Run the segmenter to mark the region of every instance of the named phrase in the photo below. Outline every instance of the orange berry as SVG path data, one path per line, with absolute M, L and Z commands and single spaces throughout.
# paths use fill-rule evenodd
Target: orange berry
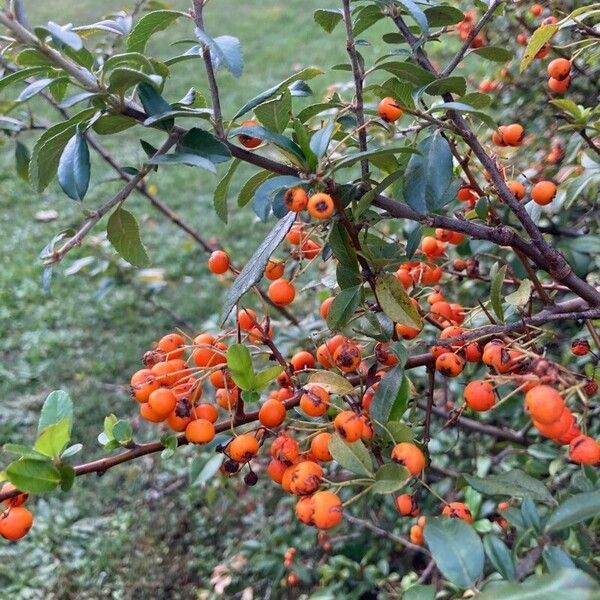
M 345 440 L 350 443 L 354 442 L 361 438 L 363 430 L 363 424 L 359 415 L 350 410 L 346 410 L 339 413 L 334 420 L 334 426 L 337 433 Z
M 343 515 L 342 503 L 340 499 L 335 493 L 328 491 L 320 491 L 315 493 L 312 497 L 314 508 L 312 519 L 315 526 L 320 529 L 329 529 L 334 527 L 342 521 Z
M 539 205 L 546 205 L 552 202 L 557 192 L 557 186 L 551 181 L 540 181 L 533 186 L 531 193 L 532 200 Z
M 396 334 L 406 340 L 411 340 L 418 336 L 421 330 L 410 326 L 399 323 L 395 325 Z
M 289 231 L 286 235 L 286 239 L 290 244 L 294 245 L 298 245 L 308 238 L 307 237 L 304 231 L 304 223 L 294 223 Z
M 333 366 L 331 353 L 326 344 L 323 344 L 318 347 L 316 355 L 317 360 L 323 367 L 327 369 Z
M 227 451 L 230 458 L 236 462 L 241 463 L 246 463 L 253 459 L 257 454 L 260 447 L 259 443 L 254 434 L 250 433 L 242 434 L 234 438 L 227 447 Z
M 217 389 L 227 388 L 228 389 L 232 389 L 236 386 L 227 368 L 226 367 L 222 367 L 217 370 L 212 372 L 209 377 L 210 383 Z
M 407 494 L 402 494 L 395 498 L 395 504 L 398 511 L 402 516 L 407 516 L 414 517 L 419 515 L 420 511 L 419 505 L 413 495 Z
M 320 314 L 323 319 L 326 320 L 329 313 L 330 308 L 335 298 L 332 296 L 327 298 L 321 303 L 320 308 Z
M 519 124 L 515 123 L 507 126 L 503 129 L 501 133 L 502 139 L 504 143 L 510 146 L 517 146 L 521 145 L 524 135 L 524 131 L 523 127 Z
M 479 196 L 475 190 L 468 186 L 462 186 L 457 193 L 457 199 L 464 202 L 474 202 L 478 200 Z
M 310 451 L 316 459 L 323 462 L 327 462 L 332 460 L 332 456 L 329 450 L 329 443 L 332 437 L 330 433 L 326 432 L 322 432 L 317 435 L 311 440 Z
M 425 236 L 421 242 L 421 249 L 423 253 L 430 257 L 434 257 L 434 258 L 438 256 L 438 246 L 436 238 L 431 236 Z
M 268 289 L 268 296 L 275 305 L 280 306 L 284 306 L 290 304 L 294 300 L 296 291 L 293 283 L 285 279 L 281 278 L 272 282 Z
M 455 270 L 460 271 L 458 272 L 463 271 L 467 268 L 467 264 L 465 260 L 461 259 L 455 259 L 453 262 L 453 266 Z
M 464 370 L 465 361 L 459 356 L 451 352 L 445 352 L 436 358 L 436 370 L 446 377 L 456 377 Z
M 493 388 L 488 382 L 481 380 L 475 380 L 468 383 L 465 389 L 464 394 L 466 404 L 473 410 L 478 411 L 487 411 L 495 404 L 495 396 Z
M 276 459 L 289 465 L 295 462 L 299 455 L 298 443 L 292 438 L 287 435 L 279 435 L 273 442 L 271 446 L 271 456 Z
M 301 247 L 301 255 L 305 258 L 309 260 L 316 258 L 319 254 L 321 250 L 321 246 L 317 243 L 312 240 L 306 240 Z
M 167 417 L 156 414 L 150 407 L 148 403 L 141 403 L 140 406 L 140 415 L 147 421 L 155 423 L 159 423 L 165 421 Z
M 193 420 L 190 413 L 186 416 L 180 416 L 176 413 L 179 413 L 177 408 L 167 417 L 167 422 L 169 426 L 173 431 L 180 432 L 184 432 L 188 424 Z
M 564 58 L 556 58 L 549 63 L 547 67 L 547 72 L 550 78 L 557 80 L 563 80 L 570 76 L 569 75 L 571 70 L 571 63 L 568 59 Z
M 545 437 L 552 439 L 558 439 L 568 432 L 574 422 L 574 417 L 567 407 L 565 406 L 559 418 L 555 421 L 549 424 L 543 424 L 533 419 L 533 423 L 537 430 Z
M 33 524 L 33 515 L 29 510 L 21 506 L 16 506 L 0 515 L 0 536 L 10 541 L 17 541 L 25 536 L 29 531 Z
M 403 286 L 406 291 L 413 286 L 414 282 L 412 277 L 408 270 L 404 269 L 398 269 L 394 274 Z
M 333 214 L 335 206 L 332 198 L 329 194 L 323 193 L 317 193 L 309 198 L 307 208 L 310 215 L 315 218 L 322 219 L 327 219 Z
M 569 456 L 570 460 L 578 464 L 585 464 L 594 465 L 600 461 L 600 444 L 594 439 L 588 436 L 580 435 L 571 441 L 569 447 Z
M 303 523 L 307 525 L 313 525 L 314 503 L 313 496 L 301 496 L 297 502 L 295 508 L 295 512 L 298 519 Z
M 261 140 L 258 138 L 244 134 L 240 134 L 242 135 L 238 135 L 238 139 L 242 145 L 247 148 L 252 149 L 257 147 L 261 144 Z M 247 127 L 258 126 L 258 121 L 251 119 L 250 120 L 246 120 L 241 123 L 241 127 Z
M 267 469 L 267 473 L 271 480 L 278 484 L 281 484 L 283 477 L 284 472 L 285 472 L 289 465 L 283 462 L 276 459 L 272 459 L 269 463 Z
M 520 32 L 517 36 L 517 43 L 522 46 L 526 46 L 528 43 L 528 36 L 524 33 Z
M 530 7 L 530 11 L 533 16 L 538 16 L 542 14 L 543 10 L 543 6 L 539 4 L 534 4 Z
M 268 399 L 261 407 L 259 411 L 259 420 L 262 425 L 269 428 L 274 428 L 279 426 L 285 420 L 286 412 L 285 406 L 278 400 L 274 399 Z
M 213 423 L 205 419 L 195 419 L 188 424 L 185 430 L 185 437 L 190 443 L 197 444 L 204 444 L 213 440 L 215 436 L 215 428 Z
M 238 318 L 237 316 L 238 323 L 241 329 L 248 331 L 254 327 L 257 320 L 257 316 L 255 311 L 251 309 L 241 309 L 238 313 Z
M 177 404 L 177 399 L 172 390 L 165 388 L 159 388 L 150 394 L 148 402 L 149 407 L 157 416 L 167 418 L 169 414 L 173 412 Z
M 461 232 L 456 231 L 452 231 L 451 230 L 450 235 L 448 242 L 453 245 L 457 245 L 461 244 L 464 240 L 465 238 L 465 234 Z
M 318 488 L 322 480 L 324 473 L 322 468 L 318 463 L 311 461 L 302 461 L 292 467 L 290 486 L 290 491 L 295 495 L 300 495 L 298 496 L 313 494 Z
M 403 110 L 396 102 L 394 98 L 390 97 L 384 97 L 380 102 L 378 106 L 378 114 L 384 121 L 389 122 L 394 122 L 401 118 L 403 114 Z
M 266 278 L 272 281 L 279 279 L 283 276 L 284 272 L 284 263 L 280 261 L 270 258 L 265 269 L 264 274 Z
M 351 342 L 345 342 L 338 347 L 333 354 L 333 360 L 335 365 L 343 372 L 347 373 L 355 371 L 358 367 L 361 361 L 361 352 L 357 345 Z
M 548 86 L 551 91 L 556 94 L 564 94 L 569 88 L 571 83 L 571 79 L 572 78 L 568 77 L 562 80 L 558 80 L 553 78 L 548 79 Z
M 374 347 L 374 350 L 376 361 L 385 366 L 393 366 L 398 363 L 398 359 L 397 355 L 393 352 L 389 350 L 389 344 L 385 342 L 377 342 Z
M 23 505 L 26 501 L 29 495 L 25 493 L 20 493 L 19 495 L 3 500 L 4 504 L 9 507 L 17 507 Z M 0 485 L 0 489 L 2 493 L 6 493 L 11 492 L 17 489 L 12 483 L 8 482 L 1 486 Z M 2 511 L 0 508 L 0 515 Z
M 226 356 L 227 346 L 221 342 L 217 342 L 213 335 L 204 333 L 197 336 L 194 340 L 194 350 L 192 354 L 192 358 L 196 366 L 203 368 L 226 363 L 227 359 Z
M 452 502 L 445 505 L 442 512 L 442 515 L 447 516 L 451 518 L 456 518 L 461 519 L 469 523 L 473 523 L 473 518 L 470 510 L 467 505 L 461 502 Z
M 239 389 L 236 387 L 231 387 L 227 388 L 220 388 L 216 390 L 215 395 L 215 401 L 217 405 L 226 410 L 231 410 L 235 408 L 239 400 Z
M 181 335 L 177 333 L 171 333 L 161 338 L 157 345 L 158 349 L 165 353 L 166 359 L 173 359 L 180 358 L 184 355 L 185 338 Z
M 422 472 L 425 466 L 426 462 L 423 452 L 414 444 L 407 442 L 402 442 L 395 445 L 392 451 L 391 456 L 391 460 L 404 466 L 412 476 L 417 476 Z
M 295 187 L 287 190 L 284 195 L 284 205 L 292 212 L 299 212 L 306 209 L 308 202 L 308 196 L 305 190 L 300 187 Z
M 306 369 L 310 369 L 314 368 L 315 364 L 315 360 L 313 356 L 310 352 L 306 351 L 300 351 L 293 356 L 290 361 L 296 372 L 301 371 Z
M 536 53 L 535 58 L 540 60 L 546 58 L 549 54 L 551 50 L 551 46 L 549 43 L 545 43 L 540 50 Z M 549 17 L 549 19 L 555 18 L 553 17 Z
M 300 400 L 300 409 L 309 416 L 314 417 L 322 416 L 326 413 L 329 406 L 329 394 L 323 387 L 316 385 L 307 386 Z
M 432 304 L 430 308 L 430 311 L 433 316 L 438 318 L 442 317 L 450 321 L 454 321 L 454 315 L 451 307 L 449 303 L 445 301 L 439 301 Z
M 511 180 L 506 182 L 507 186 L 516 199 L 520 200 L 524 198 L 526 194 L 525 186 L 520 182 L 515 180 Z
M 223 251 L 218 250 L 211 253 L 208 262 L 208 267 L 211 272 L 215 274 L 223 274 L 228 271 L 230 264 L 230 260 L 228 255 Z
M 130 383 L 133 395 L 135 399 L 142 403 L 147 402 L 151 393 L 159 388 L 160 384 L 154 373 L 151 369 L 141 369 L 132 375 Z
M 418 525 L 413 525 L 410 529 L 410 541 L 414 544 L 419 545 L 423 545 L 424 543 L 423 529 Z
M 526 409 L 534 420 L 544 425 L 548 425 L 558 420 L 565 407 L 564 402 L 558 391 L 547 385 L 537 385 L 528 391 L 525 397 L 525 405 Z

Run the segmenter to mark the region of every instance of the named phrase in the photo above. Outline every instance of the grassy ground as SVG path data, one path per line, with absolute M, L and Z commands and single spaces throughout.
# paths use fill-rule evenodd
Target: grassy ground
M 62 195 L 54 184 L 40 196 L 12 174 L 12 145 L 6 142 L 0 165 L 3 192 L 0 196 L 0 335 L 3 339 L 0 364 L 0 441 L 31 441 L 39 408 L 49 390 L 66 388 L 74 398 L 76 415 L 75 437 L 86 444 L 78 461 L 101 454 L 95 441 L 105 414 L 112 412 L 126 418 L 135 412 L 124 386 L 146 347 L 180 320 L 198 329 L 219 311 L 219 297 L 205 267 L 205 256 L 189 239 L 157 214 L 143 198 L 134 198 L 127 204 L 143 224 L 143 234 L 154 268 L 163 270 L 165 284 L 156 294 L 102 242 L 101 230 L 56 268 L 49 293 L 42 291 L 39 252 L 57 232 L 82 221 L 82 208 Z M 56 494 L 36 506 L 38 524 L 29 540 L 17 546 L 0 545 L 0 588 L 14 598 L 86 598 L 195 597 L 195 590 L 204 586 L 226 540 L 216 534 L 214 517 L 205 509 L 197 488 L 180 494 L 164 491 L 179 487 L 190 454 L 185 454 L 166 466 L 155 458 L 120 468 L 102 478 L 79 481 L 69 497 Z M 237 0 L 213 0 L 206 14 L 208 29 L 216 35 L 230 33 L 239 36 L 245 51 L 245 75 L 239 83 L 226 73 L 221 78 L 225 112 L 231 112 L 254 94 L 286 77 L 294 69 L 313 64 L 327 67 L 343 59 L 343 45 L 318 32 L 311 19 L 318 0 L 306 0 L 301 6 L 267 0 L 241 3 Z M 238 260 L 248 255 L 264 231 L 248 213 L 233 216 L 227 228 L 215 218 L 211 207 L 215 178 L 187 168 L 166 169 L 154 182 L 163 198 L 205 236 L 232 240 L 232 252 Z M 75 3 L 56 0 L 46 3 L 27 1 L 31 23 L 57 22 L 89 23 L 110 11 L 128 7 L 122 2 L 81 0 Z M 178 65 L 164 95 L 172 101 L 182 96 L 191 86 L 206 91 L 200 62 Z M 104 164 L 94 159 L 92 188 L 83 208 L 88 209 L 106 199 L 117 188 Z M 173 39 L 194 36 L 190 25 L 183 23 L 153 38 L 149 50 L 166 58 L 182 48 L 168 46 Z M 125 134 L 108 145 L 125 164 L 134 164 L 141 156 L 136 137 L 153 138 L 140 129 L 138 136 Z M 95 265 L 69 276 L 76 258 L 96 256 Z M 58 211 L 57 221 L 38 222 L 34 215 L 44 208 Z M 36 119 L 56 120 L 47 105 L 35 104 Z M 157 435 L 136 423 L 136 436 Z M 108 262 L 110 268 L 95 274 L 93 268 Z M 186 9 L 187 1 L 172 2 L 174 8 Z M 323 93 L 323 84 L 315 83 L 317 94 Z M 203 537 L 211 534 L 212 546 Z M 34 138 L 24 138 L 30 147 Z

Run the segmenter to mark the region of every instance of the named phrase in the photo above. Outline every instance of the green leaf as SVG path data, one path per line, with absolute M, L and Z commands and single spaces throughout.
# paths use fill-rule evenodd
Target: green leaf
M 329 442 L 329 450 L 333 458 L 341 467 L 361 476 L 373 477 L 371 456 L 362 441 L 358 440 L 350 444 L 345 441 L 339 434 L 334 433 Z
M 449 5 L 441 5 L 425 8 L 424 11 L 429 23 L 430 27 L 442 27 L 456 24 L 464 19 L 464 13 L 456 7 Z
M 349 235 L 341 223 L 335 223 L 331 228 L 328 241 L 334 255 L 338 262 L 336 269 L 336 276 L 338 284 L 342 290 L 345 289 L 360 286 L 362 282 L 360 273 L 358 260 Z
M 281 134 L 286 128 L 289 122 L 292 109 L 292 102 L 291 95 L 288 89 L 285 89 L 279 98 L 272 99 L 256 107 L 255 112 L 256 118 L 268 129 Z
M 60 186 L 67 196 L 76 201 L 82 201 L 88 189 L 90 178 L 90 161 L 89 150 L 85 136 L 78 130 L 67 144 L 64 149 L 59 162 L 57 174 Z
M 464 77 L 458 76 L 449 77 L 438 79 L 423 88 L 422 92 L 431 95 L 442 95 L 446 93 L 452 93 L 461 96 L 465 94 L 466 90 L 466 81 Z
M 335 28 L 343 19 L 343 15 L 341 9 L 318 9 L 314 11 L 313 16 L 316 23 L 322 27 L 327 33 L 331 33 Z
M 73 404 L 68 393 L 62 390 L 55 390 L 48 395 L 42 407 L 38 424 L 38 435 L 47 428 L 66 419 L 72 422 L 73 418 Z
M 42 66 L 34 66 L 28 68 L 22 69 L 9 74 L 0 79 L 0 92 L 11 85 L 12 85 L 28 78 L 37 76 L 43 73 L 47 73 L 49 68 Z
M 224 454 L 220 453 L 211 456 L 208 459 L 206 454 L 201 454 L 195 457 L 190 467 L 190 486 L 203 486 L 217 474 L 225 458 Z
M 308 67 L 296 73 L 274 86 L 266 90 L 250 100 L 234 115 L 233 120 L 237 119 L 241 116 L 252 110 L 260 104 L 272 97 L 282 92 L 283 90 L 288 88 L 291 83 L 298 81 L 307 81 L 323 73 L 323 71 L 316 67 Z
M 374 70 L 382 69 L 394 75 L 402 81 L 406 81 L 421 86 L 425 86 L 431 83 L 435 80 L 435 76 L 431 73 L 423 68 L 411 62 L 406 62 L 394 61 L 379 64 Z
M 303 152 L 298 145 L 288 138 L 275 132 L 271 132 L 260 126 L 253 125 L 238 127 L 230 132 L 230 137 L 234 137 L 240 135 L 244 135 L 260 139 L 260 140 L 271 143 L 283 150 L 286 154 L 299 160 L 302 164 L 305 159 Z
M 243 185 L 238 196 L 238 207 L 244 207 L 249 202 L 251 201 L 255 194 L 257 189 L 268 179 L 275 175 L 269 171 L 259 171 L 259 172 L 250 177 Z
M 27 493 L 36 494 L 44 493 L 52 491 L 59 483 L 61 479 L 60 473 L 56 467 L 49 461 L 45 461 L 28 458 L 22 458 L 8 465 L 6 470 L 6 474 L 10 482 L 20 490 Z
M 482 542 L 474 529 L 463 520 L 441 517 L 428 519 L 424 529 L 424 536 L 436 565 L 443 575 L 459 588 L 464 589 L 468 587 L 482 575 L 484 563 L 484 552 Z
M 529 279 L 525 279 L 520 282 L 518 289 L 513 292 L 505 297 L 505 300 L 508 304 L 521 307 L 525 306 L 528 302 L 531 296 L 532 287 L 532 283 Z
M 342 289 L 335 297 L 330 307 L 327 317 L 327 325 L 332 330 L 338 330 L 344 327 L 353 316 L 361 302 L 362 294 L 362 285 Z
M 121 257 L 131 264 L 138 267 L 147 267 L 150 263 L 148 255 L 141 239 L 138 223 L 134 215 L 128 211 L 122 208 L 117 208 L 111 215 L 107 224 L 107 235 L 110 242 Z
M 26 101 L 45 89 L 49 86 L 57 81 L 68 81 L 67 77 L 50 77 L 37 80 L 31 83 L 21 92 L 17 98 L 17 102 L 22 102 Z
M 288 213 L 287 207 L 281 202 L 277 202 L 284 190 L 303 183 L 298 177 L 286 175 L 279 175 L 274 177 L 267 179 L 257 187 L 252 199 L 253 209 L 256 215 L 264 222 L 266 222 L 272 210 L 276 216 L 281 217 Z M 282 210 L 280 214 L 278 207 Z
M 233 379 L 237 386 L 243 390 L 252 390 L 254 385 L 254 371 L 251 354 L 247 347 L 242 344 L 232 344 L 227 351 L 227 365 Z
M 399 0 L 399 4 L 403 5 L 410 15 L 418 25 L 421 31 L 422 36 L 425 37 L 428 35 L 429 30 L 429 26 L 426 14 L 413 0 Z
M 66 447 L 70 439 L 70 434 L 72 422 L 71 418 L 65 418 L 51 425 L 50 425 L 43 430 L 36 441 L 34 447 L 36 451 L 50 458 L 58 458 Z
M 62 490 L 66 492 L 70 490 L 74 483 L 76 475 L 75 470 L 72 466 L 64 463 L 61 463 L 58 467 L 60 478 L 60 486 Z
M 453 171 L 453 158 L 448 142 L 438 130 L 435 133 L 421 141 L 417 147 L 419 153 L 412 156 L 408 163 L 405 175 L 404 186 L 404 196 L 408 205 L 419 213 L 424 214 L 437 209 L 449 201 L 449 191 L 454 178 Z
M 420 244 L 422 238 L 423 232 L 423 228 L 421 225 L 417 224 L 410 232 L 406 238 L 406 255 L 408 259 L 412 258 Z
M 435 600 L 436 590 L 435 585 L 422 585 L 416 584 L 407 589 L 403 596 L 403 600 Z
M 483 538 L 483 545 L 488 558 L 496 570 L 501 574 L 503 578 L 513 580 L 517 579 L 516 570 L 512 556 L 510 551 L 504 542 L 494 535 L 490 534 Z
M 271 255 L 283 240 L 290 229 L 296 217 L 296 213 L 290 213 L 282 218 L 268 234 L 252 256 L 248 261 L 231 286 L 224 302 L 224 307 L 221 314 L 221 323 L 224 322 L 235 305 L 243 295 L 261 279 L 265 268 Z
M 347 168 L 352 166 L 363 159 L 372 159 L 390 155 L 406 153 L 415 153 L 415 149 L 405 146 L 401 146 L 399 147 L 392 147 L 378 148 L 366 151 L 349 154 L 338 160 L 332 162 L 332 172 L 336 171 L 342 168 Z
M 231 180 L 237 169 L 240 163 L 240 159 L 235 159 L 231 164 L 227 172 L 219 182 L 215 190 L 213 204 L 216 213 L 223 223 L 227 224 L 228 216 L 228 212 L 227 199 Z
M 396 322 L 416 328 L 421 329 L 422 325 L 422 319 L 402 285 L 394 275 L 389 273 L 383 275 L 376 280 L 376 292 L 379 303 L 384 313 L 391 319 Z
M 105 115 L 94 121 L 92 128 L 94 132 L 100 135 L 107 135 L 120 132 L 130 128 L 136 125 L 137 121 L 133 118 L 121 115 Z
M 129 442 L 133 439 L 133 432 L 131 424 L 128 420 L 119 419 L 119 420 L 115 422 L 112 428 L 112 434 L 115 440 L 122 444 Z
M 153 165 L 161 165 L 184 164 L 189 166 L 202 168 L 216 175 L 216 167 L 209 159 L 202 157 L 194 153 L 174 152 L 174 153 L 163 155 L 157 155 L 152 157 L 146 161 L 146 164 Z
M 529 40 L 520 63 L 520 72 L 522 73 L 531 63 L 535 58 L 536 55 L 542 48 L 553 36 L 557 32 L 560 27 L 556 24 L 549 24 L 547 25 L 543 25 L 534 31 Z
M 331 394 L 344 395 L 352 394 L 354 391 L 354 386 L 344 377 L 332 371 L 318 370 L 310 375 L 309 380 L 309 384 L 318 385 L 322 387 Z
M 399 419 L 404 412 L 408 401 L 408 394 L 403 394 L 404 370 L 400 364 L 393 367 L 381 380 L 375 392 L 370 410 L 371 417 L 375 422 L 385 426 L 388 421 L 393 409 L 395 420 Z
M 569 498 L 560 504 L 548 518 L 545 525 L 545 531 L 554 531 L 566 528 L 592 518 L 600 513 L 600 490 L 577 494 Z
M 376 481 L 372 489 L 372 493 L 383 494 L 387 494 L 395 492 L 402 488 L 411 477 L 406 468 L 396 463 L 388 463 L 381 466 L 377 471 L 375 475 L 375 479 Z
M 274 365 L 274 366 L 266 368 L 256 373 L 254 378 L 253 389 L 259 391 L 263 389 L 269 383 L 278 377 L 283 371 L 283 367 L 280 365 Z
M 200 41 L 210 49 L 213 63 L 217 69 L 222 65 L 238 79 L 242 74 L 244 63 L 242 49 L 239 39 L 228 35 L 224 35 L 213 39 L 200 29 L 196 28 L 196 35 Z
M 562 569 L 556 573 L 532 576 L 519 583 L 503 583 L 490 582 L 484 589 L 482 593 L 477 596 L 477 600 L 581 600 L 598 600 L 598 585 L 596 581 L 582 571 L 575 569 Z
M 140 19 L 132 29 L 127 38 L 127 51 L 143 53 L 147 43 L 151 36 L 155 33 L 164 30 L 182 16 L 189 17 L 187 13 L 179 11 L 167 10 L 156 10 L 148 13 L 141 17 Z
M 502 63 L 510 61 L 513 57 L 513 52 L 506 48 L 498 46 L 486 46 L 488 45 L 473 49 L 466 55 L 475 54 L 484 59 L 494 62 Z
M 470 486 L 485 495 L 492 496 L 511 496 L 522 498 L 529 495 L 534 500 L 550 504 L 555 503 L 554 499 L 543 483 L 519 469 L 515 469 L 498 475 L 489 475 L 485 478 L 481 478 L 469 475 L 462 475 Z
M 29 181 L 29 170 L 30 154 L 28 148 L 24 144 L 17 140 L 15 147 L 15 153 L 16 171 L 19 177 L 25 181 Z
M 498 263 L 495 263 L 490 272 L 491 283 L 490 292 L 490 302 L 494 311 L 500 322 L 504 322 L 504 314 L 502 302 L 502 288 L 507 270 L 507 265 L 503 265 L 500 269 Z
M 547 568 L 551 573 L 566 568 L 576 568 L 575 564 L 569 555 L 557 546 L 547 545 L 544 548 L 542 556 Z
M 361 197 L 353 211 L 353 215 L 357 218 L 362 215 L 364 211 L 368 209 L 376 195 L 381 193 L 390 186 L 398 179 L 404 175 L 403 170 L 399 169 L 388 175 L 378 184 L 368 191 Z
M 334 131 L 335 124 L 335 120 L 330 120 L 325 126 L 315 132 L 311 137 L 309 146 L 311 150 L 317 158 L 321 158 L 326 153 Z
M 110 92 L 120 96 L 124 96 L 127 90 L 136 85 L 143 83 L 153 88 L 157 88 L 162 82 L 162 77 L 155 75 L 149 75 L 141 71 L 125 66 L 113 69 L 110 75 L 108 89 Z
M 153 86 L 145 82 L 140 82 L 137 87 L 137 94 L 147 115 L 151 117 L 153 116 L 162 115 L 171 111 L 171 106 L 156 90 Z M 170 130 L 174 124 L 174 119 L 169 119 L 165 121 L 161 121 L 156 124 L 157 127 L 164 130 Z

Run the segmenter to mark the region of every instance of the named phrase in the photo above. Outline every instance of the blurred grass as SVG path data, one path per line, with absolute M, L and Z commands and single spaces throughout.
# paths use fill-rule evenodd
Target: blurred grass
M 82 247 L 72 253 L 55 270 L 48 295 L 41 286 L 42 267 L 37 255 L 58 231 L 81 223 L 85 212 L 108 198 L 118 188 L 105 164 L 94 157 L 91 189 L 82 207 L 66 198 L 54 183 L 40 196 L 13 174 L 13 145 L 5 140 L 0 162 L 0 230 L 0 335 L 3 341 L 0 357 L 0 442 L 33 440 L 38 411 L 46 395 L 55 388 L 67 389 L 75 402 L 75 439 L 85 444 L 77 462 L 102 455 L 95 438 L 101 430 L 103 417 L 111 411 L 126 419 L 136 413 L 125 386 L 131 373 L 139 367 L 141 354 L 152 342 L 175 326 L 176 317 L 198 329 L 220 311 L 220 289 L 205 268 L 206 254 L 141 198 L 132 197 L 127 206 L 138 216 L 154 268 L 163 269 L 166 286 L 153 296 L 134 270 L 117 262 L 113 251 L 102 244 L 101 225 Z M 14 598 L 193 598 L 200 587 L 210 587 L 207 581 L 229 538 L 215 529 L 220 517 L 202 508 L 203 496 L 198 489 L 162 494 L 185 476 L 187 462 L 193 453 L 186 451 L 167 465 L 156 457 L 123 466 L 98 479 L 79 480 L 69 495 L 57 493 L 33 505 L 38 523 L 29 538 L 17 545 L 0 544 L 0 590 Z M 301 6 L 269 0 L 212 0 L 206 12 L 207 28 L 212 35 L 231 34 L 240 37 L 245 53 L 245 74 L 239 82 L 225 72 L 219 76 L 225 114 L 299 68 L 314 64 L 325 68 L 344 59 L 338 37 L 322 34 L 311 19 L 319 0 L 306 0 Z M 198 170 L 178 167 L 163 170 L 151 179 L 163 199 L 205 237 L 231 241 L 231 250 L 238 263 L 252 251 L 267 228 L 256 224 L 249 211 L 233 214 L 227 227 L 217 220 L 211 205 L 216 178 Z M 54 0 L 45 3 L 25 1 L 30 23 L 58 22 L 89 23 L 112 11 L 130 8 L 128 3 Z M 193 86 L 208 96 L 201 61 L 177 64 L 163 94 L 173 102 Z M 155 133 L 139 129 L 119 135 L 116 140 L 103 140 L 123 164 L 136 164 L 142 157 L 137 138 L 156 139 Z M 168 46 L 174 39 L 193 38 L 191 23 L 183 21 L 154 37 L 146 50 L 163 58 L 182 52 L 187 46 Z M 114 285 L 103 294 L 104 276 L 86 268 L 74 275 L 65 274 L 76 259 L 90 255 L 109 262 Z M 56 122 L 57 116 L 40 100 L 33 104 L 35 119 Z M 55 209 L 59 218 L 49 222 L 36 221 L 37 211 Z M 157 437 L 157 432 L 134 421 L 137 438 Z M 173 8 L 187 10 L 188 1 L 172 2 Z M 314 81 L 315 94 L 322 95 L 325 84 Z M 249 170 L 244 169 L 232 191 L 238 189 Z M 36 136 L 28 134 L 23 140 L 30 148 Z M 211 544 L 205 540 L 206 530 L 211 531 Z

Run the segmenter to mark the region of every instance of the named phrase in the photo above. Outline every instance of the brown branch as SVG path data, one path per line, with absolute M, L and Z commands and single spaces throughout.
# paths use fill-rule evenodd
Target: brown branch
M 596 154 L 600 155 L 600 147 L 591 139 L 587 133 L 584 127 L 584 129 L 579 130 L 578 133 L 583 140 L 585 141 L 589 148 L 593 150 Z
M 427 402 L 425 409 L 425 414 L 423 440 L 426 447 L 430 440 L 431 417 L 434 404 L 434 399 L 435 377 L 436 370 L 433 364 L 429 364 L 427 368 L 428 379 Z

